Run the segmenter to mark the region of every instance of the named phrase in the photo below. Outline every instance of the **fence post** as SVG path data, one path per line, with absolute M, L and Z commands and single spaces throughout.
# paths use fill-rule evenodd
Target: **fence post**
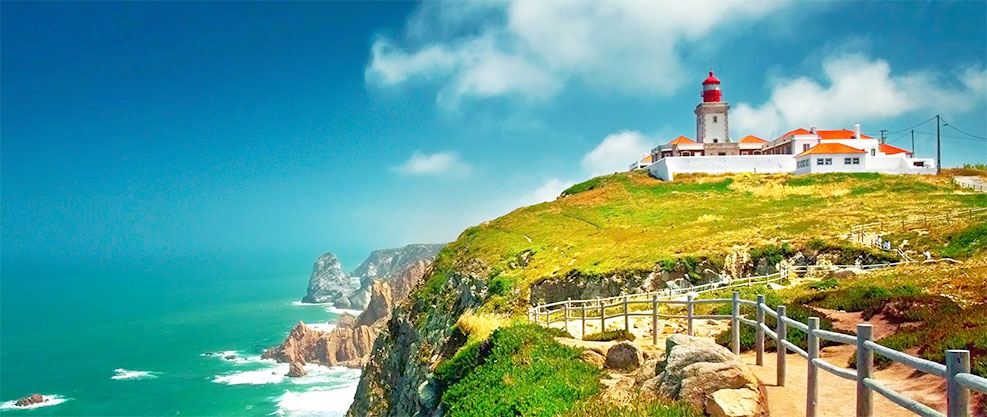
M 629 316 L 629 308 L 628 297 L 626 294 L 623 299 L 625 330 L 630 333 Z
M 652 316 L 653 324 L 652 328 L 653 338 L 653 345 L 658 345 L 658 330 L 657 326 L 658 320 L 658 311 L 657 313 L 658 305 L 658 295 L 653 293 L 652 300 Z
M 764 312 L 762 308 L 765 298 L 763 294 L 758 294 L 756 300 L 756 312 L 755 316 L 756 320 L 755 348 L 756 352 L 756 365 L 763 365 L 764 343 L 764 332 L 762 326 L 764 322 Z
M 818 338 L 814 332 L 819 329 L 819 318 L 815 317 L 809 317 L 807 325 L 808 329 L 807 334 L 807 352 L 808 356 L 807 371 L 806 417 L 816 417 L 816 411 L 818 395 L 817 368 L 812 361 L 818 357 L 819 353 L 819 343 Z
M 778 320 L 777 318 L 776 333 L 777 337 L 776 344 L 776 380 L 777 386 L 785 386 L 786 361 L 786 348 L 783 343 L 787 336 L 787 326 L 783 319 L 786 314 L 786 307 L 780 304 L 777 308 Z
M 600 314 L 601 326 L 600 332 L 602 332 L 606 331 L 605 324 L 605 309 L 603 300 L 598 298 Z
M 945 360 L 946 358 L 947 404 L 947 417 L 968 417 L 969 390 L 956 382 L 955 376 L 960 373 L 970 373 L 970 354 L 968 350 L 947 350 Z
M 570 300 L 572 299 L 567 299 L 566 303 L 565 303 L 563 308 L 564 310 L 563 325 L 564 331 L 568 332 L 569 311 L 570 307 Z
M 687 334 L 692 337 L 694 333 L 693 326 L 693 298 L 694 298 L 693 294 L 687 294 Z
M 586 336 L 586 301 L 581 302 L 581 338 Z
M 739 299 L 739 291 L 734 291 L 732 295 L 731 332 L 731 341 L 732 352 L 736 355 L 740 355 L 740 342 Z
M 546 327 L 550 327 L 550 312 L 548 308 L 546 306 L 545 311 L 545 325 Z
M 856 368 L 857 380 L 856 393 L 857 398 L 856 405 L 856 417 L 872 417 L 873 405 L 872 403 L 873 395 L 872 391 L 865 385 L 864 380 L 872 378 L 873 366 L 873 352 L 865 347 L 865 341 L 871 341 L 873 337 L 873 329 L 871 324 L 857 324 Z

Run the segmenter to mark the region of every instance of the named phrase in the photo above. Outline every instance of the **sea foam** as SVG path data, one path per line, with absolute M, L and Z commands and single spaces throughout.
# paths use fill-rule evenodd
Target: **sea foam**
M 215 376 L 213 383 L 232 385 L 250 385 L 271 384 L 287 382 L 297 385 L 309 385 L 313 384 L 332 385 L 339 385 L 346 384 L 359 379 L 360 371 L 342 367 L 329 367 L 310 363 L 305 365 L 306 375 L 301 377 L 286 377 L 290 364 L 282 363 L 276 363 L 270 360 L 260 360 L 259 362 L 268 365 L 258 369 L 232 372 Z
M 116 374 L 110 377 L 111 379 L 118 380 L 145 379 L 157 378 L 157 372 L 146 371 L 130 370 L 119 368 L 114 370 Z
M 344 314 L 348 314 L 358 316 L 363 312 L 360 310 L 348 309 L 344 309 L 338 308 L 334 306 L 326 307 L 326 311 L 332 313 L 340 315 Z
M 58 395 L 41 395 L 46 401 L 26 406 L 16 406 L 16 400 L 7 401 L 0 403 L 0 410 L 10 410 L 31 409 L 57 405 L 69 400 Z
M 357 372 L 357 377 L 351 381 L 347 381 L 345 384 L 330 388 L 324 387 L 314 387 L 304 391 L 296 392 L 287 389 L 277 400 L 278 411 L 277 415 L 290 417 L 329 416 L 335 417 L 344 415 L 351 404 L 357 388 L 359 377 Z

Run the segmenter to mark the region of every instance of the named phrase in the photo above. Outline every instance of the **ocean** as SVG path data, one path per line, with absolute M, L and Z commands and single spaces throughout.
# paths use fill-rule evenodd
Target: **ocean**
M 307 323 L 328 323 L 340 312 L 324 305 L 304 305 L 297 302 L 304 294 L 307 276 L 217 277 L 201 273 L 185 273 L 180 276 L 148 276 L 128 274 L 49 278 L 3 276 L 0 300 L 0 414 L 14 416 L 146 416 L 266 416 L 342 416 L 352 400 L 360 371 L 307 365 L 307 377 L 286 378 L 287 366 L 258 358 L 264 349 L 279 344 L 299 319 Z M 35 392 L 44 395 L 49 401 L 33 409 L 16 409 L 12 403 Z

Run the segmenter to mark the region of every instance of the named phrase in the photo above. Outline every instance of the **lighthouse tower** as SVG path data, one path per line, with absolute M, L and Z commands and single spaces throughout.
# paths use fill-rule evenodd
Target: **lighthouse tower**
M 713 71 L 709 71 L 709 77 L 704 80 L 702 93 L 703 101 L 695 108 L 698 143 L 731 143 L 728 132 L 728 115 L 729 105 L 722 100 L 722 94 L 720 88 L 720 80 L 713 75 Z

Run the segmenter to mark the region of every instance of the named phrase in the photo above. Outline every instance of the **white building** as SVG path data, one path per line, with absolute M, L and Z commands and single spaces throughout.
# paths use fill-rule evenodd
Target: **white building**
M 728 119 L 729 104 L 722 101 L 720 82 L 711 72 L 703 84 L 703 102 L 696 106 L 697 141 L 681 136 L 652 150 L 650 154 L 631 165 L 631 169 L 648 169 L 652 176 L 665 180 L 672 180 L 677 173 L 707 173 L 712 174 L 745 172 L 801 174 L 831 172 L 875 172 L 893 174 L 935 174 L 936 168 L 932 158 L 914 158 L 911 152 L 885 144 L 878 139 L 861 134 L 859 124 L 854 126 L 854 130 L 817 130 L 814 125 L 808 130 L 800 128 L 786 133 L 771 141 L 748 135 L 737 142 L 730 141 Z

